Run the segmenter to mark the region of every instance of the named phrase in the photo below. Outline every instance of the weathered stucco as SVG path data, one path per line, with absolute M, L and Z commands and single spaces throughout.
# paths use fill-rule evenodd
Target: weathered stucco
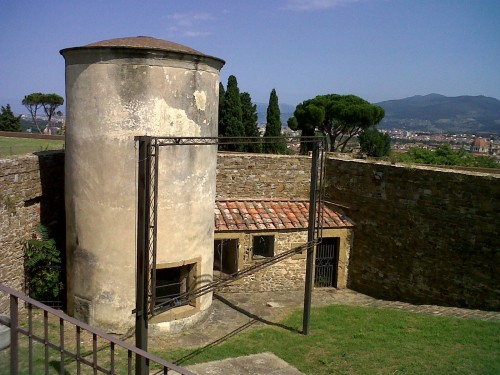
M 66 181 L 68 296 L 68 312 L 99 327 L 119 331 L 129 328 L 135 322 L 131 311 L 135 306 L 135 248 L 138 153 L 134 136 L 217 136 L 218 93 L 220 61 L 188 54 L 115 48 L 76 49 L 62 50 L 66 63 L 66 94 L 67 116 L 65 177 Z M 158 242 L 158 262 L 175 262 L 193 258 L 201 258 L 201 276 L 211 279 L 213 255 L 213 207 L 215 196 L 216 148 L 195 146 L 161 147 L 159 159 Z M 200 299 L 200 310 L 206 310 L 211 303 L 211 294 Z

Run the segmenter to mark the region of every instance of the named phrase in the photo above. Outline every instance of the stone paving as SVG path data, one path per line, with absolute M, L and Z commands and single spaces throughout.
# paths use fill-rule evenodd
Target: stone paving
M 257 354 L 204 363 L 190 366 L 187 369 L 197 375 L 225 374 L 230 375 L 258 375 L 262 374 L 269 375 L 303 375 L 303 373 L 272 353 L 266 352 Z

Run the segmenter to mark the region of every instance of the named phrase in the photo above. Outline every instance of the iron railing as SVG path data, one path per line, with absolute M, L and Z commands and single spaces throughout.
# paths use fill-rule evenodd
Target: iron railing
M 141 375 L 153 373 L 158 374 L 170 374 L 193 375 L 193 373 L 138 348 L 126 342 L 77 320 L 59 311 L 44 305 L 7 286 L 0 284 L 0 292 L 6 294 L 10 302 L 10 322 L 0 318 L 0 324 L 10 327 L 10 365 L 7 369 L 7 363 L 0 363 L 0 373 L 6 372 L 15 375 L 20 373 L 37 374 L 47 374 L 56 372 L 62 374 L 130 374 Z M 139 373 L 135 364 L 139 361 L 143 361 L 145 365 Z M 21 312 L 19 308 L 20 303 L 24 303 L 27 308 Z

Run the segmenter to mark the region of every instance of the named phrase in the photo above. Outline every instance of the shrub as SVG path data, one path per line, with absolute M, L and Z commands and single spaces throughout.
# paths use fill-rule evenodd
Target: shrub
M 380 157 L 387 156 L 390 151 L 390 145 L 391 141 L 389 135 L 380 131 L 375 128 L 369 128 L 360 134 L 358 138 L 360 145 L 361 151 L 365 153 L 369 156 L 376 157 Z
M 57 248 L 55 240 L 49 237 L 48 229 L 42 225 L 38 225 L 36 229 L 36 233 L 33 238 L 26 241 L 24 248 L 24 259 L 26 286 L 30 297 L 40 301 L 55 301 L 64 287 L 62 280 L 61 264 L 62 266 L 61 252 Z

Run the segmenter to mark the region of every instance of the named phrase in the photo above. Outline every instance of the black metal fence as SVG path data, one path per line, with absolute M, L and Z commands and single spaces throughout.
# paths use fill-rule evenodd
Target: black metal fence
M 189 371 L 133 346 L 111 335 L 101 331 L 26 296 L 0 283 L 0 292 L 7 295 L 10 302 L 10 321 L 0 318 L 0 324 L 10 327 L 10 338 L 9 361 L 0 361 L 0 374 L 47 374 L 51 373 L 68 374 L 133 374 L 137 375 L 145 373 L 195 375 Z M 146 372 L 136 366 L 138 361 L 145 362 Z M 22 310 L 18 307 L 24 303 L 26 308 Z

